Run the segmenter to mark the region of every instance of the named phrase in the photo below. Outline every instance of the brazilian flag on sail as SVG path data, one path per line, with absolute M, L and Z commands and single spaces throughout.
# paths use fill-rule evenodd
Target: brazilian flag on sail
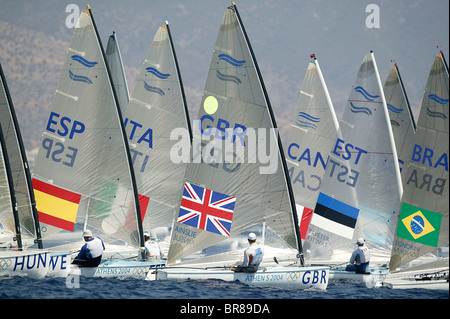
M 438 243 L 441 224 L 442 214 L 404 203 L 402 203 L 398 226 L 396 235 L 401 238 L 409 240 L 417 243 L 435 247 L 437 247 Z

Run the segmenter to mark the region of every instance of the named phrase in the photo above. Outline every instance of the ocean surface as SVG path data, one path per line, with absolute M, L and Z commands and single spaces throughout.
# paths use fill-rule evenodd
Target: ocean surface
M 362 284 L 360 285 L 348 282 L 330 283 L 326 291 L 299 291 L 284 289 L 253 287 L 240 282 L 228 282 L 210 279 L 206 280 L 162 281 L 150 281 L 134 279 L 99 278 L 79 278 L 78 282 L 70 281 L 65 278 L 54 278 L 34 279 L 16 276 L 17 277 L 0 277 L 0 299 L 133 299 L 277 299 L 449 299 L 449 291 L 418 289 L 390 289 L 385 287 L 369 288 Z

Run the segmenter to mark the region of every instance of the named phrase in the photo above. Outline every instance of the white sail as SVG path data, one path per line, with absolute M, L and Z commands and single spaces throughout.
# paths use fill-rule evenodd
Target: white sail
M 449 243 L 449 201 L 448 172 L 449 132 L 449 75 L 442 54 L 436 56 L 431 68 L 425 90 L 416 131 L 412 147 L 412 153 L 405 169 L 404 176 L 405 181 L 400 213 L 389 267 L 391 271 L 425 254 Z
M 192 162 L 187 165 L 184 181 L 184 189 L 181 205 L 177 211 L 169 251 L 168 264 L 172 264 L 177 260 L 223 241 L 237 239 L 244 231 L 245 237 L 250 229 L 265 224 L 282 238 L 293 248 L 298 249 L 299 241 L 295 227 L 295 206 L 290 188 L 285 161 L 282 153 L 275 121 L 258 68 L 234 5 L 226 9 L 215 45 L 198 117 L 194 124 L 193 133 Z
M 309 63 L 300 92 L 295 113 L 295 121 L 291 124 L 287 147 L 285 153 L 299 218 L 301 238 L 305 239 L 313 210 L 320 190 L 328 156 L 336 140 L 337 135 L 338 123 L 333 106 L 317 58 Z
M 130 103 L 124 115 L 124 121 L 130 146 L 131 155 L 135 171 L 143 215 L 143 226 L 145 230 L 154 230 L 159 227 L 164 227 L 167 231 L 172 223 L 181 199 L 184 175 L 187 164 L 173 161 L 171 157 L 171 151 L 177 144 L 179 140 L 171 140 L 171 132 L 180 130 L 186 133 L 184 142 L 190 147 L 190 123 L 181 76 L 179 72 L 175 53 L 171 39 L 169 25 L 167 24 L 158 28 L 141 68 Z M 165 232 L 169 238 L 170 233 Z
M 104 57 L 103 50 L 89 9 L 82 12 L 76 26 L 67 54 L 61 76 L 57 85 L 51 110 L 45 125 L 33 173 L 33 183 L 43 236 L 47 236 L 63 229 L 66 235 L 73 233 L 72 239 L 81 240 L 80 231 L 87 227 L 92 229 L 94 233 L 100 235 L 106 243 L 116 240 L 121 240 L 131 245 L 143 247 L 142 231 L 139 227 L 139 205 L 133 181 L 133 172 L 121 116 Z
M 35 239 L 41 248 L 42 246 L 37 212 L 35 208 L 35 203 L 34 196 L 31 185 L 31 179 L 24 147 L 12 100 L 6 81 L 1 64 L 0 65 L 0 123 L 2 127 L 11 170 L 12 183 L 14 186 L 14 194 L 17 204 L 18 217 L 20 224 L 21 236 L 25 246 L 33 245 Z
M 106 60 L 111 74 L 112 82 L 114 86 L 118 101 L 122 114 L 123 114 L 128 106 L 129 102 L 129 93 L 128 86 L 122 60 L 117 34 L 115 32 L 109 37 L 106 49 Z
M 389 259 L 400 203 L 402 189 L 397 156 L 385 100 L 374 56 L 371 52 L 364 57 L 342 118 L 339 125 L 339 135 L 328 159 L 325 175 L 304 246 L 308 253 L 304 256 L 310 260 L 336 263 L 348 261 L 352 252 L 355 248 L 356 238 L 363 237 L 371 251 L 371 260 L 385 262 Z
M 390 69 L 390 70 L 384 85 L 384 92 L 389 113 L 390 120 L 398 157 L 400 170 L 402 172 L 403 168 L 407 165 L 408 161 L 411 157 L 414 134 L 416 129 L 416 125 L 402 81 L 397 64 L 395 64 L 395 67 Z M 404 174 L 401 174 L 403 179 Z

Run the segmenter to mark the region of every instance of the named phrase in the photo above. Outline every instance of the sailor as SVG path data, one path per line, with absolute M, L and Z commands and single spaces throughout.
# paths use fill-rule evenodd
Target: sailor
M 358 247 L 352 254 L 350 260 L 350 265 L 347 265 L 346 270 L 347 271 L 354 271 L 357 273 L 365 273 L 367 270 L 369 265 L 370 257 L 370 253 L 369 248 L 365 245 L 365 241 L 363 238 L 359 238 L 356 243 Z
M 156 237 L 155 235 L 151 233 L 146 232 L 144 233 L 145 245 L 145 252 L 147 257 L 152 257 L 152 259 L 161 259 L 163 258 L 163 254 L 157 241 L 156 242 Z
M 250 245 L 244 252 L 244 259 L 242 264 L 238 265 L 232 266 L 231 270 L 238 272 L 256 272 L 263 258 L 263 252 L 262 247 L 256 243 L 256 236 L 253 232 L 248 235 L 248 241 Z
M 103 252 L 105 248 L 103 241 L 98 237 L 93 238 L 91 230 L 87 230 L 83 232 L 83 236 L 86 243 L 82 247 L 79 253 L 72 263 L 82 267 L 95 267 L 99 265 L 101 261 Z

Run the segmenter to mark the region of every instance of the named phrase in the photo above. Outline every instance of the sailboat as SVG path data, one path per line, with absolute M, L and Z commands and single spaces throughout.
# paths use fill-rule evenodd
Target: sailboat
M 287 147 L 285 154 L 295 199 L 297 211 L 299 217 L 301 238 L 305 240 L 313 209 L 315 205 L 322 182 L 328 156 L 336 140 L 338 127 L 338 121 L 317 59 L 313 53 L 313 60 L 309 63 L 300 92 L 295 113 L 295 121 L 291 124 Z
M 130 153 L 122 117 L 102 46 L 90 7 L 82 12 L 76 25 L 61 75 L 55 92 L 53 104 L 43 133 L 33 173 L 33 184 L 42 233 L 48 243 L 61 249 L 71 248 L 74 252 L 82 247 L 82 231 L 89 229 L 106 243 L 106 250 L 103 255 L 104 259 L 98 267 L 79 267 L 71 264 L 70 275 L 95 276 L 130 276 L 138 278 L 144 277 L 151 264 L 144 261 L 144 243 L 140 205 Z M 139 260 L 120 259 L 121 251 L 117 247 L 125 247 L 124 251 L 134 250 L 134 255 L 139 255 Z
M 170 243 L 167 266 L 148 273 L 147 279 L 152 280 L 206 279 L 211 278 L 232 281 L 236 280 L 253 285 L 305 289 L 309 288 L 326 289 L 328 282 L 328 267 L 304 267 L 301 252 L 301 239 L 298 231 L 296 210 L 284 155 L 276 127 L 276 123 L 262 78 L 235 3 L 225 10 L 215 47 L 203 95 L 199 118 L 193 125 L 192 157 L 184 175 L 183 195 L 174 223 Z M 298 264 L 282 267 L 272 262 L 273 266 L 263 266 L 264 260 L 256 273 L 240 273 L 230 270 L 241 241 L 245 241 L 250 230 L 257 232 L 264 245 L 264 255 L 271 260 L 282 250 L 280 244 L 293 254 L 292 260 Z M 276 247 L 269 245 L 276 237 L 279 241 Z
M 312 263 L 334 265 L 330 271 L 330 280 L 341 279 L 349 279 L 371 285 L 378 285 L 380 281 L 379 266 L 388 263 L 399 209 L 402 190 L 398 161 L 386 104 L 374 56 L 372 52 L 364 57 L 360 67 L 345 110 L 339 125 L 338 137 L 335 141 L 328 159 L 325 173 L 304 246 L 306 251 L 305 258 Z M 371 272 L 374 276 L 343 271 L 339 266 L 348 263 L 352 253 L 356 248 L 356 240 L 360 237 L 364 238 L 371 254 Z
M 172 151 L 179 142 L 171 136 L 178 131 L 184 134 L 184 141 L 189 150 L 192 133 L 183 84 L 168 21 L 159 27 L 144 60 L 128 107 L 124 115 L 124 120 L 140 197 L 142 205 L 143 219 L 143 228 L 149 235 L 157 240 L 163 256 L 148 256 L 157 260 L 167 255 L 172 222 L 182 196 L 183 180 L 187 163 L 172 160 Z
M 434 58 L 429 75 L 424 94 L 416 131 L 413 142 L 413 150 L 404 173 L 405 183 L 394 241 L 389 266 L 389 275 L 383 284 L 391 288 L 418 287 L 422 288 L 449 289 L 448 279 L 449 263 L 447 258 L 435 261 L 431 264 L 419 265 L 415 267 L 408 267 L 418 258 L 448 244 L 449 240 L 449 199 L 448 176 L 449 128 L 449 77 L 448 68 L 442 52 Z
M 117 35 L 114 31 L 108 40 L 105 54 L 107 63 L 111 74 L 112 82 L 116 92 L 121 112 L 124 114 L 130 100 L 128 86 L 123 65 L 122 58 Z
M 0 100 L 0 139 L 1 149 L 0 154 L 0 239 L 1 243 L 0 254 L 0 276 L 12 276 L 16 275 L 23 276 L 43 277 L 50 268 L 51 258 L 48 250 L 43 250 L 37 213 L 35 206 L 34 196 L 31 186 L 31 180 L 26 156 L 12 100 L 1 64 L 0 65 L 0 81 L 1 85 Z M 36 244 L 38 249 L 30 248 Z
M 406 92 L 404 88 L 403 83 L 397 63 L 395 63 L 393 68 L 391 68 L 384 84 L 384 92 L 389 113 L 390 120 L 398 157 L 400 172 L 411 157 L 412 150 L 413 150 L 412 143 L 416 129 L 416 124 L 414 118 Z

